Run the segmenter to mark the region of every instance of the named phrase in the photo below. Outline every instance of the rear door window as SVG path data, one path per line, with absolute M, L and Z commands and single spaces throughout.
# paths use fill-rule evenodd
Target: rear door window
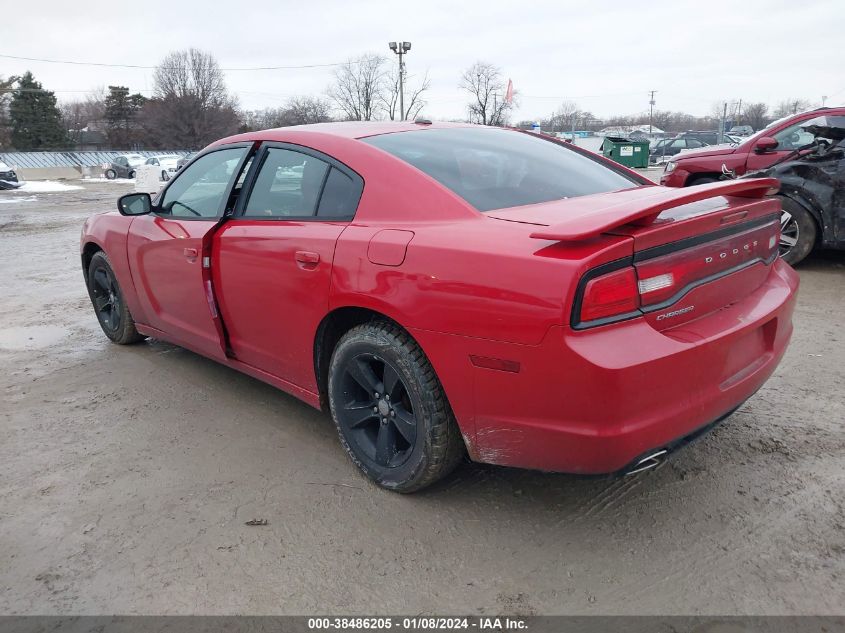
M 330 168 L 328 164 L 314 157 L 295 151 L 279 148 L 269 148 L 264 155 L 262 163 L 245 206 L 244 217 L 308 217 L 316 214 L 318 200 Z
M 332 167 L 325 184 L 319 204 L 317 213 L 318 217 L 333 218 L 349 218 L 353 217 L 357 206 L 360 194 L 357 190 L 356 184 L 352 178 L 335 167 Z
M 261 162 L 245 203 L 242 216 L 248 218 L 312 218 L 332 220 L 350 219 L 354 216 L 363 186 L 360 177 L 348 174 L 327 156 L 325 160 L 311 154 L 284 147 L 268 147 L 261 157 Z

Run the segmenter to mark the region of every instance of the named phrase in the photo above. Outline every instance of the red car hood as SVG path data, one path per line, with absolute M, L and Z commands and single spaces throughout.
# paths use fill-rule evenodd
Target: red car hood
M 697 149 L 685 150 L 672 158 L 672 160 L 676 160 L 690 158 L 696 158 L 731 154 L 735 152 L 738 146 L 717 147 L 719 146 L 709 146 Z

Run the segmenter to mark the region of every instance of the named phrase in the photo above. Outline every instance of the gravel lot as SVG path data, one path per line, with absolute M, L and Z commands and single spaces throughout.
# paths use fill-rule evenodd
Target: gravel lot
M 443 483 L 419 495 L 403 496 L 378 490 L 360 477 L 341 449 L 329 418 L 271 387 L 181 349 L 155 341 L 132 347 L 109 345 L 99 329 L 82 282 L 78 253 L 79 230 L 87 214 L 110 209 L 127 184 L 86 183 L 81 190 L 51 193 L 0 193 L 0 614 L 372 613 L 663 614 L 835 614 L 845 605 L 845 329 L 845 255 L 816 256 L 800 268 L 802 285 L 792 346 L 774 378 L 725 424 L 656 470 L 630 478 L 594 480 L 468 464 Z M 246 527 L 249 519 L 268 519 L 267 527 Z

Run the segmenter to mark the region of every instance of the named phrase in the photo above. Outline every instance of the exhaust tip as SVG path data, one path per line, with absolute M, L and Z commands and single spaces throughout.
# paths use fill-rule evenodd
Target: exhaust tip
M 667 449 L 662 449 L 651 454 L 637 461 L 625 474 L 627 476 L 653 469 L 662 463 L 664 457 L 667 453 Z

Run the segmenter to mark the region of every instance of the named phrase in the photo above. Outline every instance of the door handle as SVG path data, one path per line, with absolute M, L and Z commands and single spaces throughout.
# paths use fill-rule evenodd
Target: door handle
M 187 260 L 191 263 L 195 262 L 198 256 L 198 251 L 194 248 L 184 248 L 183 253 Z
M 303 251 L 296 251 L 295 255 L 295 259 L 302 268 L 314 268 L 320 262 L 320 256 L 317 252 Z

